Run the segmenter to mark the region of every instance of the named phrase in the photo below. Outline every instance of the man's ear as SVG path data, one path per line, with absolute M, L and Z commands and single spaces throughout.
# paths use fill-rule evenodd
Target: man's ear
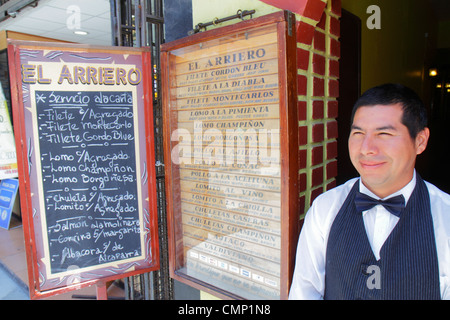
M 428 141 L 430 136 L 430 132 L 429 128 L 425 127 L 423 130 L 418 133 L 415 140 L 416 150 L 416 154 L 418 155 L 420 154 L 426 149 Z

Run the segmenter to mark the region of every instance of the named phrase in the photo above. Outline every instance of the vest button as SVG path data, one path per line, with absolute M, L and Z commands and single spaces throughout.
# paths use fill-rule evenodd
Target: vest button
M 370 274 L 367 271 L 367 270 L 369 266 L 368 264 L 361 264 L 360 266 L 360 270 L 363 275 L 367 276 Z

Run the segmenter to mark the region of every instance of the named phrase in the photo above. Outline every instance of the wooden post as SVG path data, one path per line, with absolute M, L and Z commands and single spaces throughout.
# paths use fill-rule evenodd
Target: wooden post
M 96 286 L 97 301 L 98 300 L 107 300 L 107 287 L 106 282 L 102 281 L 99 281 Z

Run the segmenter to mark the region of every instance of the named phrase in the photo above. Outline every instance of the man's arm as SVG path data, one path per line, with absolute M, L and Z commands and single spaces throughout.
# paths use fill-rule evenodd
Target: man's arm
M 325 258 L 326 246 L 324 237 L 322 233 L 322 228 L 318 223 L 317 219 L 319 215 L 317 214 L 318 206 L 313 204 L 306 216 L 300 235 L 297 248 L 295 268 L 290 292 L 289 299 L 295 299 L 318 300 L 323 298 L 325 283 Z

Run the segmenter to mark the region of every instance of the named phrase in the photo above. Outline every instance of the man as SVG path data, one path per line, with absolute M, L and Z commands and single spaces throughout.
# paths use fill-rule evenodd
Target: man
M 427 127 L 426 109 L 416 94 L 409 88 L 396 84 L 387 84 L 370 89 L 362 95 L 353 108 L 351 130 L 348 142 L 351 161 L 361 176 L 318 196 L 306 215 L 298 244 L 295 269 L 289 299 L 450 299 L 450 196 L 429 183 L 423 181 L 415 169 L 416 156 L 422 153 L 426 148 L 430 133 Z M 393 203 L 375 202 L 382 199 Z

